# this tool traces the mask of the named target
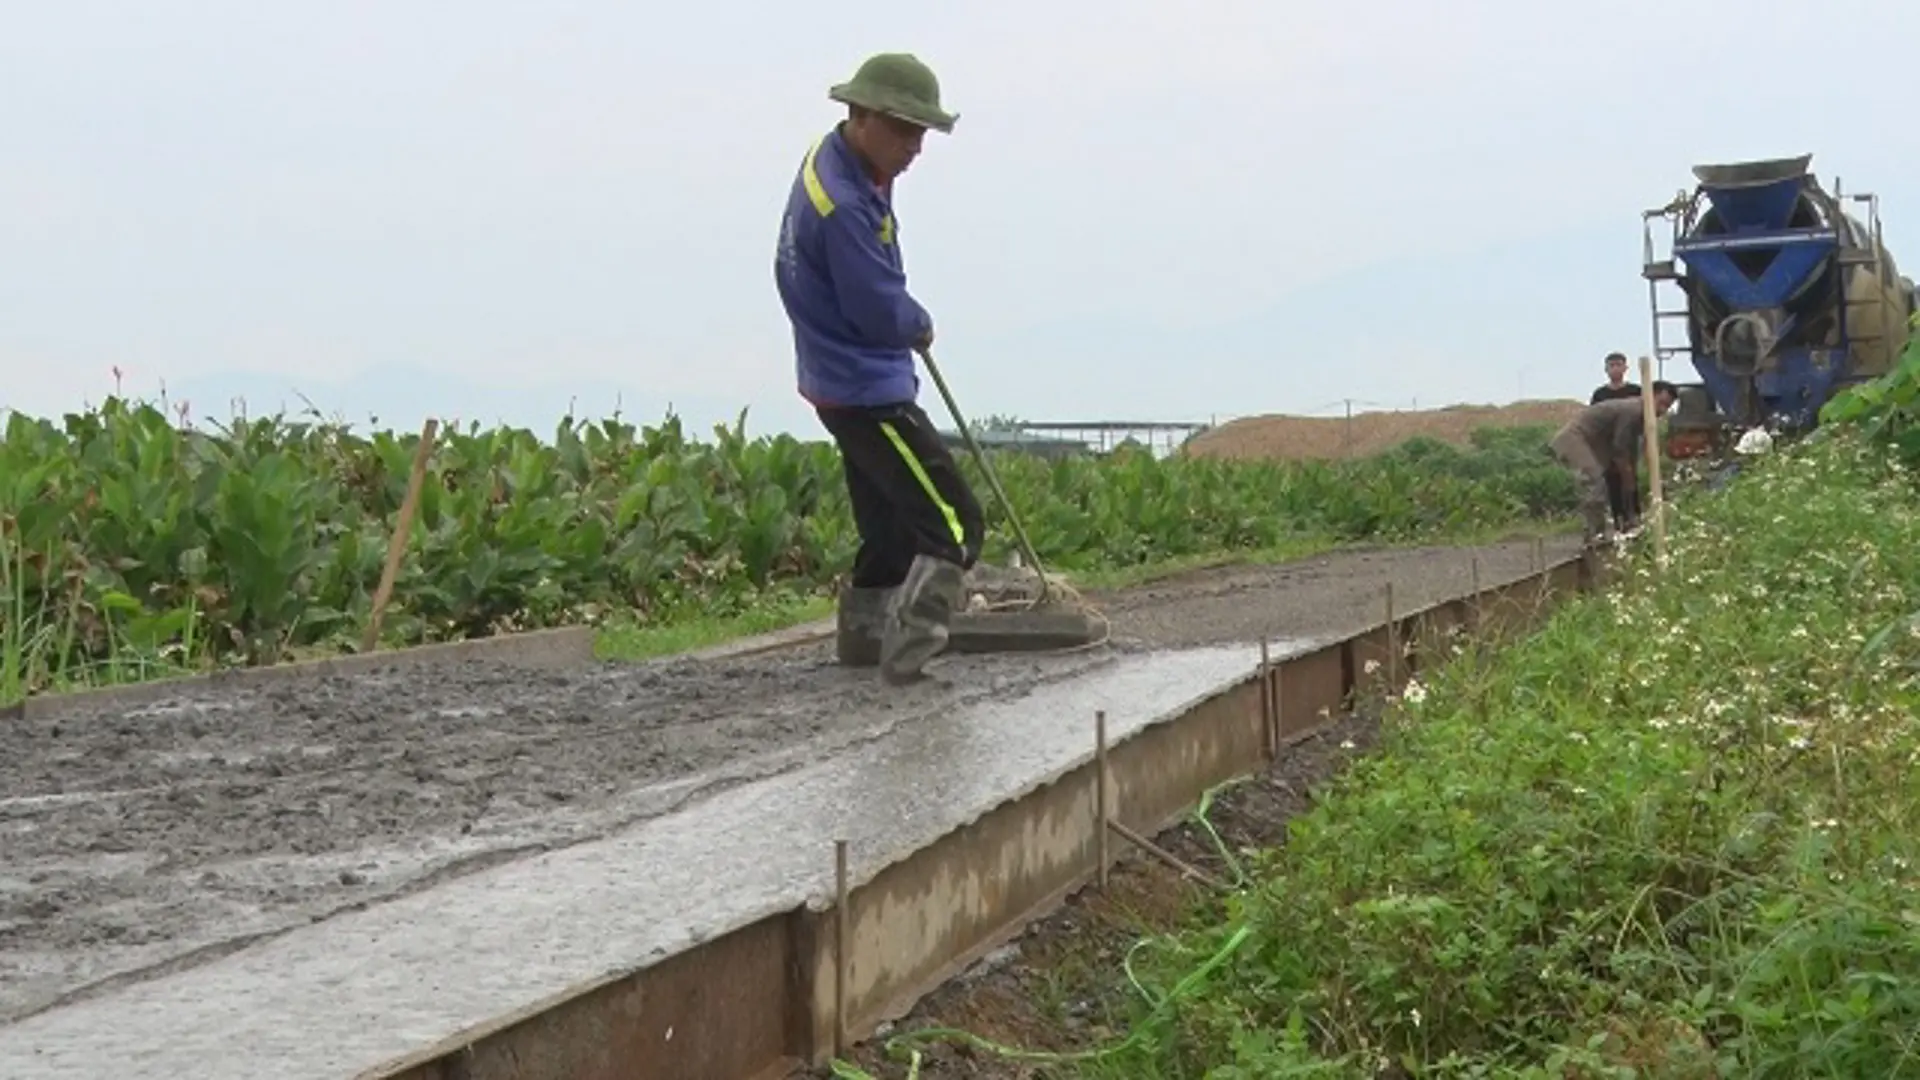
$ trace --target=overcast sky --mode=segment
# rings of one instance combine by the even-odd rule
[[[652,421],[671,405],[701,427],[750,405],[749,430],[817,431],[793,392],[791,341],[770,276],[777,221],[800,153],[840,115],[824,93],[874,50],[913,50],[933,66],[960,121],[952,136],[934,135],[896,195],[911,286],[935,315],[941,364],[966,410],[1047,419],[1198,419],[1264,413],[1587,394],[1612,348],[1638,355],[1650,346],[1639,214],[1689,185],[1696,162],[1812,153],[1820,178],[1882,195],[1888,240],[1910,276],[1920,267],[1920,115],[1911,74],[1920,54],[1920,6],[1885,1],[1757,6],[1749,0],[1559,4],[1522,0],[1384,0],[1380,3],[1094,0],[799,4],[311,0],[15,3],[0,37],[0,406],[52,414],[111,393],[116,364],[130,394],[185,397],[196,415],[225,415],[238,395],[258,414],[306,396],[326,410],[411,427],[427,415],[550,427],[568,405]]]

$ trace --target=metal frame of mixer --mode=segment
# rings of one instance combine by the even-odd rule
[[[1643,277],[1647,281],[1653,354],[1659,377],[1666,378],[1666,361],[1672,357],[1686,356],[1698,375],[1698,363],[1687,331],[1684,344],[1668,345],[1662,338],[1662,319],[1689,320],[1692,314],[1677,263],[1689,252],[1726,251],[1747,247],[1769,247],[1799,241],[1829,241],[1838,247],[1835,257],[1842,267],[1869,265],[1875,277],[1885,279],[1883,236],[1877,194],[1846,195],[1837,175],[1830,198],[1841,219],[1827,226],[1772,231],[1756,236],[1735,235],[1687,239],[1699,221],[1708,186],[1703,183],[1679,191],[1667,205],[1643,211]],[[1683,393],[1669,426],[1668,453],[1677,458],[1724,454],[1733,435],[1731,418],[1721,410],[1703,379],[1677,384]],[[1850,324],[1850,307],[1846,302],[1846,275],[1836,274],[1832,283],[1840,340],[1831,351],[1852,358],[1854,344],[1874,337],[1856,335]],[[1674,310],[1661,309],[1659,284],[1672,281],[1681,293],[1682,305]],[[1871,245],[1864,250],[1840,245],[1843,230],[1862,228],[1871,236]],[[1658,218],[1669,221],[1666,259],[1656,257],[1653,222]],[[1853,221],[1846,211],[1850,203],[1867,206],[1867,222]],[[1869,379],[1845,374],[1833,384],[1832,392]],[[1827,195],[1810,169],[1801,181],[1817,195]]]

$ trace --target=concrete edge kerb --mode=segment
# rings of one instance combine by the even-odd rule
[[[753,635],[687,652],[680,657],[689,660],[708,662],[746,657],[787,648],[810,644],[831,638],[835,634],[836,621],[829,618],[799,624],[779,630]]]

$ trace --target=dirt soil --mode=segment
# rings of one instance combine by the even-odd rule
[[[1350,418],[1267,415],[1236,419],[1193,438],[1185,450],[1194,456],[1233,459],[1327,460],[1378,454],[1419,435],[1466,448],[1475,429],[1543,425],[1557,429],[1580,411],[1583,403],[1569,399],[1524,401],[1501,406],[1459,405],[1433,410],[1364,412]]]
[[[936,660],[933,681],[892,692],[870,672],[837,667],[825,643],[730,659],[610,663],[568,673],[522,671],[494,664],[311,679],[249,688],[195,688],[140,707],[92,707],[0,725],[0,1024],[42,1010],[68,997],[211,958],[271,934],[532,852],[593,838],[723,788],[804,765],[890,725],[951,708],[954,701],[1015,693],[1048,675],[1097,662],[1097,654],[953,657]],[[1474,555],[1488,587],[1530,572],[1532,541],[1475,549],[1413,549],[1340,553],[1285,566],[1210,570],[1094,598],[1112,618],[1117,651],[1352,632],[1380,619],[1382,587],[1393,580],[1401,611],[1468,592]]]
[[[888,1037],[934,1028],[958,1029],[997,1045],[1025,1052],[1071,1055],[1111,1047],[1123,1039],[1138,998],[1121,968],[1126,952],[1143,938],[1178,930],[1200,917],[1225,918],[1220,895],[1136,849],[1124,850],[1104,891],[1092,886],[1072,896],[1061,908],[927,998],[909,1015],[854,1049],[847,1058],[879,1080],[894,1080],[907,1074],[907,1066],[887,1055]],[[1317,789],[1377,743],[1381,725],[1373,716],[1348,716],[1289,747],[1268,772],[1225,790],[1209,809],[1208,818],[1230,852],[1284,846],[1289,821],[1310,808]],[[919,1042],[922,1080],[1041,1080],[1074,1074],[1062,1066],[1012,1059],[957,1040]],[[1233,882],[1233,872],[1205,831],[1189,821],[1155,838],[1159,846],[1220,882]],[[786,1080],[827,1080],[830,1070],[793,1072]]]

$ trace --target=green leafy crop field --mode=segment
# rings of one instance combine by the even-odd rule
[[[6,606],[0,696],[349,649],[366,624],[419,436],[271,416],[187,430],[154,405],[113,399],[97,410],[54,421],[10,413],[0,445],[0,602]],[[827,442],[745,434],[742,422],[694,440],[673,417],[658,425],[562,420],[548,436],[509,428],[450,430],[435,444],[407,555],[382,624],[384,646],[469,638],[520,629],[603,622],[664,629],[696,619],[747,615],[823,595],[857,546],[835,449]],[[1573,502],[1570,481],[1542,451],[1546,430],[1495,430],[1466,450],[1426,440],[1368,459],[1328,464],[1240,463],[1122,453],[1050,462],[1024,454],[999,454],[997,466],[1042,555],[1056,568],[1092,574],[1217,553],[1250,552],[1301,542],[1405,541],[1565,514]],[[1010,541],[987,487],[979,486],[994,526],[989,560],[1002,561]]]

